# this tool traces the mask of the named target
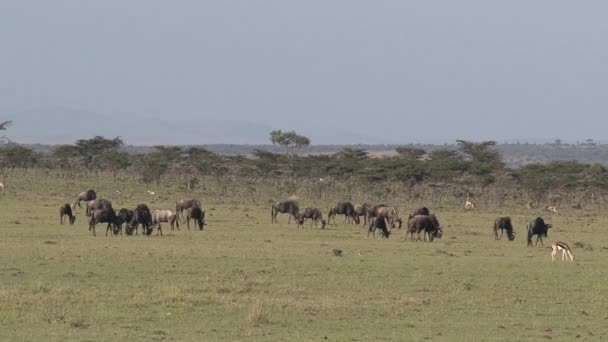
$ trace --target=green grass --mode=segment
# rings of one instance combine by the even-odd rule
[[[297,230],[295,224],[287,225],[287,216],[279,216],[279,224],[271,225],[268,204],[228,204],[201,196],[208,216],[205,231],[172,231],[166,224],[164,237],[104,237],[105,229],[100,224],[96,238],[85,228],[84,209],[78,210],[76,226],[58,225],[58,206],[84,187],[80,184],[51,193],[55,180],[48,179],[41,184],[14,181],[15,186],[0,197],[3,213],[0,218],[0,341],[105,341],[134,340],[212,341],[216,340],[337,341],[416,341],[420,340],[461,341],[602,340],[608,338],[607,268],[608,250],[608,218],[589,212],[544,216],[553,226],[548,241],[582,242],[585,247],[574,247],[576,263],[551,262],[549,248],[526,248],[523,224],[540,213],[517,209],[465,212],[457,208],[434,209],[445,228],[444,238],[431,244],[401,240],[404,232],[396,232],[389,240],[365,238],[364,228],[342,224],[342,218],[325,230],[311,228]],[[146,201],[154,208],[171,208],[182,195],[170,189],[156,189],[159,197],[144,196],[144,187],[133,188],[113,199],[116,208]],[[491,227],[495,217],[511,213],[518,235],[515,241],[495,241]],[[112,184],[99,182],[100,193],[111,193]],[[334,256],[333,249],[343,250],[342,256]]]

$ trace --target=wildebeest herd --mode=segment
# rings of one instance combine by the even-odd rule
[[[186,212],[186,220],[187,228],[190,229],[190,221],[194,221],[194,227],[203,230],[205,224],[205,212],[202,208],[200,201],[196,200],[181,200],[176,203],[175,211],[166,209],[160,209],[152,211],[146,204],[137,204],[134,209],[122,208],[117,211],[112,207],[112,202],[106,199],[98,198],[95,190],[90,190],[79,193],[73,205],[66,203],[59,208],[60,220],[60,224],[64,224],[64,218],[67,217],[70,225],[74,225],[76,218],[73,211],[77,206],[81,208],[81,202],[85,202],[85,214],[88,218],[89,229],[96,236],[95,226],[100,223],[106,223],[106,237],[109,233],[112,235],[123,235],[123,229],[126,235],[139,235],[139,226],[141,226],[143,235],[150,236],[156,227],[158,235],[162,236],[162,228],[161,223],[169,223],[173,231],[176,227],[179,231],[179,218]]]
[[[205,224],[205,212],[202,208],[200,201],[194,199],[177,201],[175,211],[167,209],[150,210],[146,204],[137,204],[134,209],[122,208],[116,212],[109,200],[97,198],[95,190],[90,190],[79,193],[73,205],[67,203],[61,206],[59,210],[61,225],[67,216],[70,225],[74,225],[76,217],[72,211],[84,201],[90,230],[96,236],[95,226],[100,223],[107,223],[106,235],[123,235],[123,229],[126,235],[139,235],[139,226],[141,226],[143,235],[150,236],[156,227],[158,235],[163,236],[162,223],[170,224],[171,230],[180,229],[179,220],[185,215],[186,225],[190,230],[190,221],[194,222],[195,229],[203,230]],[[343,215],[345,223],[359,225],[363,217],[363,224],[368,227],[367,238],[371,234],[374,238],[378,229],[382,238],[389,238],[393,229],[402,229],[403,221],[396,207],[383,204],[374,205],[367,203],[355,205],[347,201],[339,202],[329,208],[326,222],[320,209],[311,207],[300,209],[296,201],[286,200],[271,204],[271,223],[277,223],[277,217],[279,213],[289,214],[288,224],[294,219],[298,228],[304,227],[306,220],[310,220],[310,225],[316,224],[320,229],[325,229],[326,225],[336,222],[336,215]],[[428,208],[424,207],[411,211],[408,216],[404,239],[409,235],[411,241],[426,241],[430,242],[443,237],[443,229],[436,215],[430,212]],[[540,240],[543,246],[543,237],[547,238],[548,230],[552,225],[546,223],[540,216],[527,224],[527,246],[536,246]],[[493,227],[495,239],[500,240],[505,232],[509,241],[516,239],[511,217],[500,217],[495,220]],[[562,242],[555,242],[553,247],[554,251],[558,249],[562,250],[568,245]],[[534,245],[532,241],[535,234],[537,238]]]
[[[403,222],[396,207],[383,204],[375,205],[365,203],[354,205],[350,202],[339,202],[328,209],[327,221],[324,220],[320,208],[307,208],[300,210],[297,203],[293,200],[287,200],[274,203],[271,207],[271,223],[277,223],[277,215],[281,213],[288,214],[290,223],[292,216],[297,223],[298,228],[303,227],[306,220],[311,220],[310,224],[316,223],[323,230],[327,224],[335,223],[336,215],[344,215],[344,222],[348,224],[360,224],[363,216],[363,222],[368,228],[367,238],[370,234],[375,238],[375,231],[379,229],[381,238],[389,238],[393,228],[401,229]],[[426,241],[431,242],[435,239],[440,239],[443,235],[443,229],[436,215],[430,212],[428,208],[424,207],[409,212],[404,240],[409,234],[412,242],[416,233],[416,241]],[[543,246],[543,237],[547,237],[549,228],[553,226],[546,223],[540,216],[527,223],[527,246],[537,246],[539,240]],[[510,217],[500,217],[495,220],[493,229],[496,240],[500,240],[505,232],[510,242],[516,238],[512,222]],[[560,242],[555,242],[553,247],[554,252],[558,247],[564,249],[567,244]],[[537,238],[535,244],[531,241],[536,234]]]

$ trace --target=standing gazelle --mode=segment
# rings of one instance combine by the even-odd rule
[[[566,261],[569,257],[572,263],[574,261],[574,257],[571,249],[566,243],[559,241],[555,242],[553,242],[551,247],[552,249],[551,258],[552,256],[552,261],[555,261],[555,257],[558,252],[562,250],[562,262],[566,257]]]

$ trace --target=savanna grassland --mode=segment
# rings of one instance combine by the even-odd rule
[[[566,211],[551,215],[523,208],[480,209],[467,212],[456,206],[434,207],[421,199],[419,203],[400,203],[401,213],[425,203],[440,217],[445,236],[431,244],[403,241],[404,231],[394,230],[390,239],[366,239],[363,226],[346,225],[342,217],[325,230],[307,227],[299,230],[287,223],[287,215],[279,215],[279,224],[270,225],[270,200],[256,202],[207,196],[203,190],[189,193],[169,186],[155,186],[155,196],[147,195],[145,185],[114,184],[110,176],[66,183],[52,175],[42,176],[12,175],[10,185],[1,195],[0,242],[0,340],[7,341],[216,341],[258,340],[263,341],[420,341],[525,341],[550,339],[562,341],[591,341],[608,339],[608,217],[598,210]],[[172,230],[165,224],[163,237],[122,236],[106,238],[104,224],[99,225],[97,238],[88,231],[83,209],[76,209],[77,220],[75,226],[59,225],[58,207],[89,187],[96,189],[100,197],[111,198],[115,208],[132,207],[144,201],[152,208],[174,208],[175,200],[190,196],[202,200],[208,223],[204,231]],[[544,247],[526,248],[524,223],[540,214],[553,226]],[[502,215],[512,216],[517,234],[515,241],[495,241],[491,227],[495,218]],[[549,244],[555,240],[567,241],[574,248],[575,263],[551,262]],[[328,202],[301,201],[301,206],[317,206],[327,211]]]

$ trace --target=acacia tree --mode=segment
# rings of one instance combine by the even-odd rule
[[[1,123],[0,124],[0,131],[5,131],[8,127],[12,125],[12,121],[5,121]],[[3,136],[0,136],[0,143],[9,143],[11,142],[9,138],[5,135],[1,135]]]
[[[280,130],[275,130],[270,133],[270,140],[273,145],[278,145],[282,147],[285,154],[292,158],[294,157],[295,151],[307,146],[309,146],[311,142],[310,139],[305,136],[297,134],[295,131],[284,132]]]
[[[107,139],[101,136],[96,136],[91,139],[83,139],[77,140],[75,144],[77,152],[82,158],[85,168],[91,168],[103,155],[115,152],[123,145],[123,141],[118,137],[111,139]]]

